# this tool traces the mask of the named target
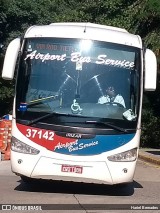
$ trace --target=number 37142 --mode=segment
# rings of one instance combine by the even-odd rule
[[[25,131],[27,131],[26,136],[26,137],[31,138],[35,138],[44,139],[52,141],[54,140],[54,132],[52,131],[39,130],[35,129],[29,129],[29,128]]]

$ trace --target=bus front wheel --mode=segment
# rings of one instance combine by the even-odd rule
[[[25,183],[29,183],[28,184],[35,182],[35,179],[25,176],[20,176],[22,181]]]

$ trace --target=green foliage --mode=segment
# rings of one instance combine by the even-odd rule
[[[0,29],[4,29],[0,33],[0,37],[3,41],[6,46],[10,40],[11,40],[17,36],[22,35],[28,27],[37,24],[48,24],[54,22],[70,21],[83,22],[91,22],[122,27],[134,33],[140,34],[144,38],[146,45],[151,45],[153,49],[158,47],[160,39],[159,38],[160,9],[160,2],[157,0],[101,0],[53,0],[1,0],[0,10],[1,14],[0,21]]]
[[[13,82],[9,81],[5,81],[0,78],[0,117],[3,116],[3,115],[8,113],[12,110],[13,100],[14,89]]]
[[[150,109],[144,109],[142,115],[142,128],[141,143],[141,147],[159,148],[160,146],[160,129],[159,131],[160,123],[160,119],[157,117],[155,117],[153,111]]]
[[[49,24],[55,22],[65,22],[69,21],[74,22],[89,22],[125,28],[132,33],[139,34],[142,38],[146,46],[154,50],[160,49],[160,0],[84,0],[17,0],[0,0],[0,41],[4,46],[4,51],[11,40],[19,36],[23,36],[23,35],[27,28],[33,25]],[[158,79],[158,88],[156,92],[152,93],[146,93],[146,97],[148,98],[149,108],[144,106],[142,124],[143,128],[142,133],[142,146],[150,145],[146,140],[153,141],[158,146],[158,138],[159,134],[158,127],[159,124],[158,117],[160,117],[159,109],[160,99],[159,93],[160,91],[159,87],[160,83]],[[14,82],[3,81],[0,76],[0,117],[3,114],[8,112],[12,107],[14,86]],[[2,68],[4,52],[0,52],[0,75]],[[150,131],[147,132],[148,127]]]

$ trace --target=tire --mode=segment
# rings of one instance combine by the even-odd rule
[[[32,178],[25,176],[20,176],[22,181],[25,183],[30,184],[35,182],[36,180]]]

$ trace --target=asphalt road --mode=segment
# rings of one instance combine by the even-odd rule
[[[20,178],[12,173],[10,169],[10,161],[2,161],[0,164],[0,190],[1,204],[12,204],[11,208],[17,211],[13,212],[20,212],[23,210],[28,210],[27,208],[37,208],[38,212],[40,209],[38,208],[46,209],[50,209],[42,212],[52,212],[51,209],[56,211],[53,212],[72,212],[81,213],[112,212],[128,212],[135,212],[135,210],[141,210],[138,212],[143,212],[143,208],[159,208],[159,209],[145,210],[145,213],[156,212],[160,212],[160,167],[156,166],[140,161],[138,161],[137,165],[134,179],[133,183],[127,186],[123,187],[110,186],[97,184],[90,184],[67,182],[55,181],[43,181],[36,183],[38,184],[30,185],[23,183]],[[30,212],[36,212],[30,209]],[[48,204],[54,204],[52,205],[46,205]],[[142,209],[135,209],[140,208]],[[29,207],[27,205],[28,203]]]

